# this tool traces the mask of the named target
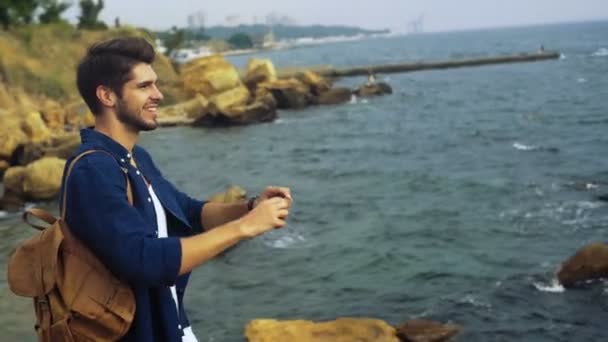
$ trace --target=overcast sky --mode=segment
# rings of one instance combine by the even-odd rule
[[[531,24],[594,20],[608,19],[608,0],[372,0],[221,0],[217,1],[185,0],[105,0],[105,7],[100,16],[107,24],[112,24],[117,16],[121,22],[153,29],[164,29],[176,25],[182,28],[188,24],[187,16],[202,10],[205,14],[207,26],[225,23],[228,16],[244,22],[252,22],[255,16],[262,22],[268,13],[274,12],[292,17],[299,25],[319,24],[326,25],[337,24],[357,26],[368,28],[387,28],[402,32],[407,28],[408,23],[424,15],[424,31],[439,31],[494,27],[515,26]],[[74,6],[68,11],[68,16],[73,22],[78,14],[77,0],[73,0]]]

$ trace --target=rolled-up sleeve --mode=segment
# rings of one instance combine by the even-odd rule
[[[115,275],[133,284],[139,284],[147,286],[173,285],[178,277],[182,256],[181,243],[178,238],[170,238],[159,239],[154,235],[154,230],[134,207],[129,204],[126,193],[126,179],[113,157],[100,153],[95,153],[84,158],[78,162],[67,182],[66,222],[75,236],[81,240]]]

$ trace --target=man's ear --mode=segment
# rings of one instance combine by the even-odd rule
[[[112,108],[116,105],[117,99],[117,97],[114,91],[109,88],[101,85],[96,88],[96,95],[101,104],[105,107],[109,107]]]

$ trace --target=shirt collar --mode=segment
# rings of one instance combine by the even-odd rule
[[[108,136],[102,133],[89,128],[85,128],[80,131],[81,139],[82,143],[89,145],[95,149],[102,149],[108,152],[114,156],[114,158],[122,164],[128,165],[132,156],[130,152],[123,146]]]

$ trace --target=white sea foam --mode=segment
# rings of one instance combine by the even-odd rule
[[[608,48],[603,47],[601,48],[600,48],[591,55],[591,56],[596,57],[603,57],[608,56]]]
[[[557,279],[552,279],[550,284],[545,284],[538,282],[533,283],[534,287],[538,290],[542,292],[557,293],[562,293],[566,290],[565,289],[561,284],[560,285]]]
[[[294,247],[304,244],[307,240],[303,236],[296,232],[289,232],[286,230],[277,230],[265,234],[262,240],[264,244],[270,247],[275,248],[283,249],[287,248]]]
[[[562,54],[561,53],[559,58],[562,59],[566,59],[567,58],[566,55]]]
[[[586,79],[581,77],[582,78],[578,78],[577,81],[579,83],[585,83],[587,80]]]
[[[523,144],[518,142],[514,142],[512,146],[516,149],[521,150],[527,151],[532,150],[538,149],[537,148],[536,146],[528,145]]]
[[[0,209],[0,219],[4,218],[8,216],[8,213],[5,211],[1,211]]]
[[[357,96],[353,94],[352,93],[351,98],[349,102],[351,104],[356,104],[358,103],[357,99],[358,100]]]

